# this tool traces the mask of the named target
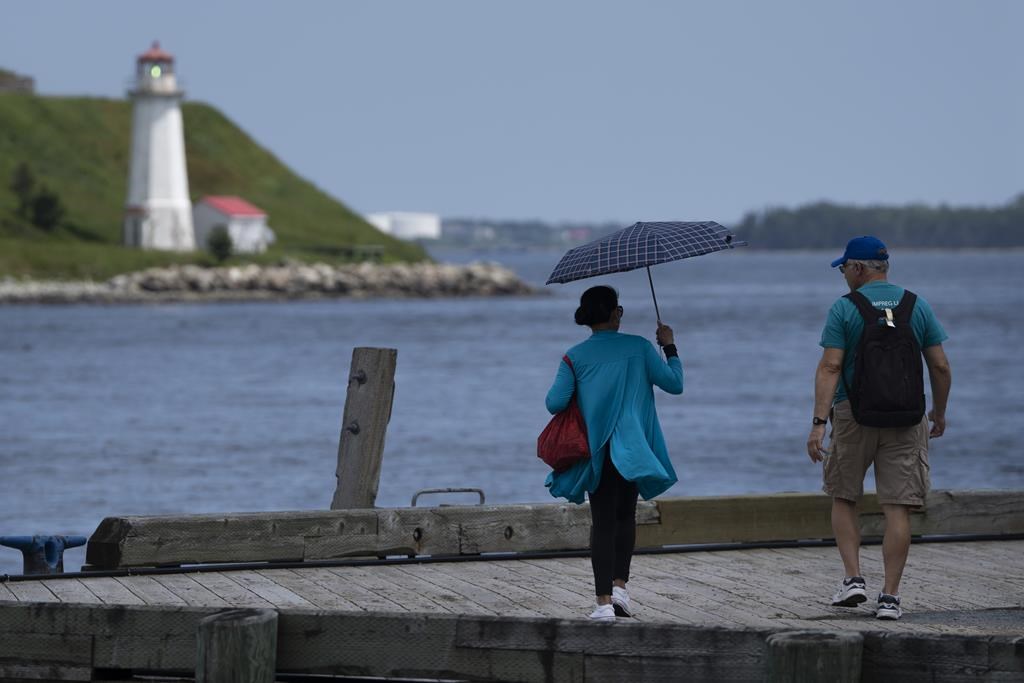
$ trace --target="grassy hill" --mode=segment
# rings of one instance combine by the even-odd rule
[[[173,262],[204,262],[208,257],[200,253],[184,255],[141,251],[121,247],[121,219],[127,187],[131,126],[131,103],[123,100],[45,97],[10,93],[0,95],[0,275],[106,278],[118,272]],[[202,103],[185,103],[183,109],[190,190],[194,201],[208,194],[237,194],[266,210],[278,240],[267,254],[249,260],[269,261],[288,256],[304,260],[343,260],[349,246],[382,245],[385,261],[426,259],[423,249],[381,233],[342,204],[290,170],[216,109]],[[56,192],[66,210],[62,223],[50,231],[43,231],[18,213],[18,199],[10,186],[15,169],[22,162],[28,163],[37,183]]]

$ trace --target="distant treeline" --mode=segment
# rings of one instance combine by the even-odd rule
[[[834,248],[859,235],[874,234],[893,247],[955,248],[970,247],[1024,247],[1024,192],[1006,205],[994,207],[960,207],[915,205],[903,206],[853,206],[821,202],[794,208],[774,208],[746,214],[740,222],[726,224],[739,238],[748,241],[752,248],[773,249]],[[443,220],[440,245],[482,248],[526,248],[563,247],[581,244],[623,228],[626,224],[608,223],[568,223],[552,224],[537,220],[492,220],[477,218],[451,218]]]
[[[846,206],[825,202],[816,203],[793,209],[779,208],[747,213],[739,223],[731,227],[738,237],[748,241],[753,248],[833,248],[854,236],[872,233],[892,247],[1011,247],[1024,246],[1024,193],[1002,207],[984,208],[912,205],[903,207],[883,206]]]

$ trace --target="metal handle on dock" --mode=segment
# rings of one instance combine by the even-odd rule
[[[419,490],[412,496],[411,506],[416,507],[418,497],[423,494],[444,493],[477,493],[479,497],[479,505],[483,505],[485,501],[485,495],[482,489],[473,487],[456,487],[454,488],[435,488]]]

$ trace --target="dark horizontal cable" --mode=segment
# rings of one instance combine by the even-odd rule
[[[477,555],[458,555],[338,559],[326,560],[198,564],[169,567],[149,567],[33,575],[0,575],[0,583],[41,580],[159,575],[264,569],[284,569],[375,566],[443,563],[588,557],[590,553],[589,549],[578,550],[481,553]],[[806,539],[791,541],[769,541],[672,545],[650,548],[638,548],[635,555],[762,549],[831,547],[836,545],[834,539]],[[912,543],[925,543],[1004,541],[1024,540],[1024,533],[1010,534],[961,534],[913,536]],[[882,541],[881,536],[862,539],[862,545],[879,545]]]

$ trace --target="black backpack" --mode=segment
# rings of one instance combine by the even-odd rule
[[[852,386],[846,386],[845,373],[840,373],[857,424],[873,427],[906,427],[920,423],[925,411],[925,399],[923,373],[922,351],[910,323],[917,296],[906,290],[896,309],[878,310],[861,292],[853,292],[844,296],[855,304],[863,319],[864,328],[856,350]]]

